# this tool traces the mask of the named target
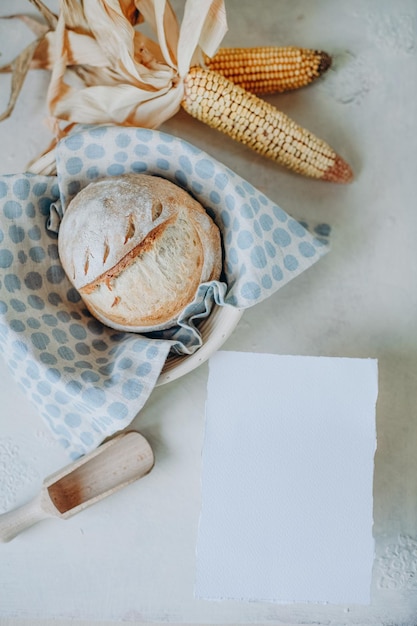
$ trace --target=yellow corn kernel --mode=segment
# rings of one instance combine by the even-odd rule
[[[331,58],[326,52],[296,47],[253,47],[251,48],[220,48],[214,57],[210,58],[206,56],[204,60],[208,69],[219,73],[251,93],[262,94],[287,91],[306,86],[325,72],[331,66]]]
[[[287,116],[268,103],[233,83],[220,74],[200,67],[192,67],[184,81],[184,98],[181,106],[193,117],[243,143],[257,152],[274,160],[301,174],[328,181],[344,183],[352,180],[352,172],[348,164],[326,143],[298,125]],[[225,110],[233,111],[233,115],[224,115]],[[210,81],[212,85],[211,92],[206,88]],[[240,100],[240,104],[236,109],[233,105]]]

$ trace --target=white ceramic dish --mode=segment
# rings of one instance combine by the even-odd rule
[[[201,322],[199,327],[203,340],[203,344],[193,355],[175,356],[169,356],[159,377],[156,386],[160,386],[176,379],[190,372],[203,363],[213,354],[219,349],[231,334],[237,325],[243,313],[243,310],[227,306],[214,306],[211,314]]]

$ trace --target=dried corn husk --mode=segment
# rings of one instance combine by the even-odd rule
[[[187,80],[194,68],[204,65],[205,60],[214,56],[227,30],[224,0],[185,0],[183,17],[180,25],[168,0],[61,0],[59,16],[55,16],[38,0],[30,0],[44,15],[47,25],[43,28],[29,19],[25,21],[38,37],[7,69],[13,71],[12,96],[3,118],[11,113],[28,67],[50,69],[51,77],[47,95],[47,102],[57,142],[75,124],[112,124],[156,128],[177,113],[180,107],[193,114],[195,107],[188,107],[189,101],[198,99],[203,113],[207,108],[206,99],[215,98],[220,107],[221,93],[211,94],[209,88],[201,85],[193,96],[187,89]],[[250,136],[243,142],[269,157],[269,149],[258,150],[260,133],[273,133],[274,155],[296,154],[289,160],[280,156],[277,160],[297,171],[336,182],[348,182],[351,178],[351,169],[336,152],[302,128],[303,136],[310,137],[331,156],[331,163],[323,163],[322,148],[318,150],[309,168],[305,168],[308,145],[299,150],[292,144],[292,134],[258,127],[249,118],[255,114],[249,111],[249,117],[241,122],[249,125]],[[142,21],[146,22],[155,35],[155,41],[135,28]],[[232,120],[228,119],[227,128],[231,127],[231,137],[236,135]],[[212,126],[210,119],[198,113],[197,118]],[[251,94],[242,89],[242,98],[251,102]]]
[[[12,92],[11,101],[3,117],[10,115],[28,67],[48,69],[52,72],[46,102],[52,117],[65,122],[86,123],[114,123],[155,128],[171,117],[179,110],[183,94],[183,80],[192,64],[202,53],[213,55],[224,36],[227,26],[223,0],[186,0],[181,26],[168,0],[61,0],[59,16],[55,16],[38,0],[31,0],[42,12],[47,22],[47,31],[3,71],[13,71],[16,85]],[[134,26],[145,20],[156,36],[156,42],[135,29]],[[39,24],[27,19],[26,24],[39,35]],[[70,78],[71,73],[79,78],[78,82]]]

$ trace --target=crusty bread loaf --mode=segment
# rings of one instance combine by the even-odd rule
[[[221,243],[219,230],[202,206],[185,191],[166,179],[144,174],[130,174],[117,177],[107,178],[91,183],[77,194],[70,203],[61,222],[58,240],[59,253],[62,265],[69,279],[79,292],[90,312],[105,324],[119,330],[142,332],[167,328],[175,324],[181,311],[192,301],[200,283],[220,278],[222,263]]]

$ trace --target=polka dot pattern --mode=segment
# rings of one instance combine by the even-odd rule
[[[94,164],[98,177],[138,171],[162,176],[183,187],[200,201],[214,218],[222,232],[226,255],[225,260],[226,283],[231,286],[225,297],[225,302],[243,307],[251,306],[274,292],[319,259],[326,250],[325,240],[321,237],[313,237],[304,226],[295,220],[251,185],[201,150],[175,137],[146,129],[121,129],[109,126],[98,129],[89,127],[61,142],[58,160],[58,172],[64,210],[75,194],[71,192],[71,185],[78,181],[82,187],[91,182],[88,173]],[[83,171],[72,174],[73,160],[78,158],[84,161]],[[106,150],[106,157],[99,160],[86,158],[89,153],[97,154],[99,147]],[[241,279],[238,284],[236,273],[245,263],[247,270],[244,287]],[[251,284],[255,282],[261,287],[256,299]],[[281,260],[278,272],[277,261],[271,262],[278,254]],[[320,234],[324,233],[327,225],[321,225]]]
[[[177,353],[192,354],[201,344],[201,338],[193,323],[194,318],[208,315],[214,303],[245,308],[260,302],[317,261],[325,251],[326,224],[321,224],[313,237],[304,227],[247,182],[202,151],[178,138],[146,129],[81,126],[59,144],[57,151],[57,176],[12,175],[0,177],[0,351],[4,353],[21,389],[27,393],[56,437],[74,458],[91,450],[104,439],[131,422],[145,403],[156,382],[170,349]],[[183,187],[201,202],[220,228],[225,252],[224,280],[201,285],[194,301],[182,314],[177,327],[147,336],[116,332],[106,327],[90,316],[76,290],[71,286],[60,264],[57,243],[60,217],[74,196],[94,179],[132,172],[141,172],[162,176]]]
[[[0,177],[0,344],[0,350],[5,356],[20,388],[28,395],[56,437],[67,450],[70,457],[75,458],[95,447],[105,438],[131,421],[143,405],[155,384],[169,349],[168,343],[129,334],[117,333],[103,326],[89,315],[79,297],[68,281],[60,265],[55,234],[47,231],[45,217],[52,204],[59,202],[57,181],[55,177],[25,175]],[[84,143],[75,136],[70,143],[72,153],[76,152]],[[112,374],[113,369],[121,371],[127,376],[119,380]],[[34,208],[34,213],[25,210],[29,204]],[[145,346],[151,351],[149,359],[146,355]],[[76,185],[69,183],[69,188],[74,192]]]

